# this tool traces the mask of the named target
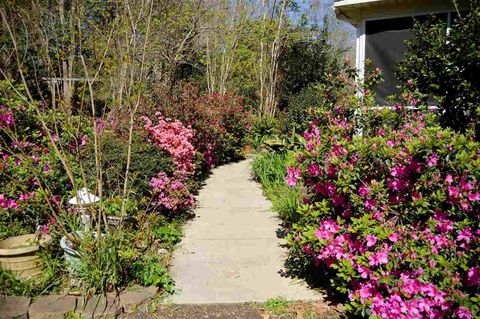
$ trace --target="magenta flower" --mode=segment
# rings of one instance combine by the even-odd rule
[[[366,245],[367,247],[371,247],[375,245],[377,241],[377,237],[372,235],[367,235],[366,238],[367,243]]]
[[[2,128],[9,127],[14,125],[14,118],[12,110],[8,109],[7,110],[4,106],[0,106],[0,128]]]
[[[456,314],[457,318],[460,319],[473,319],[473,316],[469,309],[468,309],[465,307],[461,306],[457,309]]]
[[[398,235],[394,233],[393,233],[389,235],[388,238],[391,242],[397,242],[399,239]]]
[[[19,206],[16,202],[15,200],[6,198],[4,194],[0,194],[0,207],[6,209],[15,209],[19,208]]]
[[[366,199],[364,206],[365,204],[365,207],[372,210],[374,209],[376,205],[376,201],[372,199],[368,199],[367,201]]]
[[[430,168],[431,167],[437,166],[438,162],[438,155],[435,153],[431,155],[427,160],[427,164]]]
[[[384,264],[387,264],[388,260],[388,253],[385,251],[380,251],[375,253],[374,253],[369,256],[369,265],[372,266],[376,266]]]
[[[307,171],[310,175],[315,177],[316,176],[320,175],[321,171],[319,165],[317,163],[313,163],[309,165]]]
[[[468,195],[468,199],[471,201],[480,201],[480,193],[473,193]]]
[[[294,186],[298,183],[297,182],[301,177],[301,173],[300,169],[292,167],[288,167],[290,168],[287,168],[287,175],[285,179],[288,185],[290,186]]]
[[[368,186],[363,185],[361,186],[360,186],[358,190],[358,194],[363,198],[364,198],[369,194],[370,190]]]
[[[457,187],[453,186],[448,186],[448,193],[451,198],[456,199],[460,197],[461,196],[461,192],[460,191]]]
[[[471,267],[468,271],[466,280],[468,285],[476,287],[480,286],[480,271],[478,267]]]

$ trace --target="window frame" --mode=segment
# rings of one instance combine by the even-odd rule
[[[358,71],[357,76],[357,82],[362,85],[365,74],[365,62],[366,40],[366,22],[371,21],[375,21],[409,17],[413,17],[432,14],[438,14],[440,13],[447,14],[447,27],[446,31],[448,35],[451,29],[452,19],[452,15],[453,11],[436,10],[428,12],[422,11],[417,11],[414,15],[402,14],[401,13],[388,15],[387,14],[377,17],[362,19],[356,24],[356,63],[355,65]],[[384,105],[378,107],[384,107],[388,108],[393,106]],[[363,94],[359,91],[358,94],[360,96]],[[431,106],[435,108],[437,106]]]

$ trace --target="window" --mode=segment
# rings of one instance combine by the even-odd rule
[[[401,17],[403,18],[386,19],[365,21],[365,59],[370,59],[373,63],[373,67],[380,67],[383,71],[384,82],[380,84],[375,88],[376,98],[376,103],[380,105],[387,105],[387,97],[391,95],[397,95],[400,93],[397,87],[401,83],[396,79],[395,74],[398,62],[403,59],[406,49],[405,42],[413,37],[411,30],[415,21],[413,17]],[[449,14],[445,13],[435,15],[441,20],[447,22]],[[416,19],[425,19],[426,16],[417,16]]]

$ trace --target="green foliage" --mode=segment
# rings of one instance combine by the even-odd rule
[[[125,283],[126,279],[123,269],[128,269],[128,265],[133,258],[132,254],[123,254],[133,243],[129,242],[124,234],[112,233],[103,234],[99,236],[92,232],[87,232],[86,234],[76,238],[74,242],[74,247],[78,252],[80,256],[80,261],[79,265],[75,267],[75,277],[80,283],[81,288],[86,292],[92,290],[98,292],[106,292]]]
[[[299,93],[291,97],[289,101],[285,117],[283,120],[282,129],[285,132],[294,132],[301,133],[308,129],[310,124],[313,119],[313,112],[322,106],[323,104],[324,97],[318,87],[314,85],[310,85],[301,90]]]
[[[160,149],[149,143],[139,131],[133,138],[131,153],[131,163],[129,176],[130,180],[130,194],[138,200],[149,195],[149,182],[151,178],[161,171],[166,172],[172,172],[174,167],[170,157],[163,153]],[[123,184],[127,159],[127,144],[123,136],[109,130],[105,130],[100,136],[100,142],[102,155],[101,159],[103,175],[104,194],[107,196],[117,196],[122,195],[118,192],[123,189]],[[90,181],[95,181],[95,162],[94,149],[91,143],[87,149],[82,152],[82,160],[86,174]]]
[[[291,98],[299,93],[312,84],[324,83],[327,79],[327,74],[335,76],[341,73],[341,64],[339,60],[344,52],[337,52],[328,40],[328,30],[324,29],[319,37],[314,39],[307,39],[296,41],[287,46],[280,56],[280,72],[282,76],[282,82],[281,89],[283,101],[287,101]]]
[[[121,212],[122,198],[120,197],[110,197],[105,200],[103,204],[104,204],[103,208],[107,216],[115,216],[117,217],[121,216]],[[132,200],[127,199],[125,203],[125,212],[127,216],[132,216],[137,213],[138,208],[137,206],[137,202]]]
[[[270,187],[274,185],[280,185],[284,182],[284,178],[286,174],[286,155],[269,152],[259,154],[254,157],[252,164],[252,169],[255,176],[258,181],[265,187]]]
[[[157,226],[152,229],[152,235],[155,240],[159,240],[161,245],[171,248],[178,243],[179,243],[183,235],[183,231],[182,231],[180,223],[176,222],[171,222],[173,223],[168,223]]]
[[[157,256],[147,255],[139,260],[132,264],[132,273],[134,277],[140,283],[145,286],[155,286],[164,288],[168,293],[174,293],[174,282],[168,271],[167,267],[163,263],[161,259]]]
[[[480,7],[478,1],[473,1],[471,10],[461,13],[459,17],[453,21],[448,33],[446,33],[446,25],[433,18],[415,24],[413,31],[415,37],[407,43],[408,49],[405,60],[400,63],[398,75],[402,81],[410,86],[415,86],[423,93],[433,97],[441,109],[442,123],[457,130],[464,131],[470,128],[475,129],[478,140],[480,129],[477,124],[478,120],[478,108],[480,104],[480,82],[477,77],[480,72],[480,50],[478,36],[480,32]]]
[[[248,132],[248,140],[252,147],[256,148],[260,146],[267,140],[275,137],[280,134],[280,123],[276,118],[267,116],[263,117],[259,116],[255,116],[251,125]]]

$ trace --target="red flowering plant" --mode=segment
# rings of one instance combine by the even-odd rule
[[[288,169],[286,180],[289,185],[301,184],[307,189],[308,195],[299,211],[301,218],[293,227],[289,240],[291,253],[308,258],[314,267],[323,267],[333,276],[332,284],[349,298],[347,309],[355,313],[374,318],[474,318],[480,316],[480,267],[478,262],[480,255],[480,145],[469,135],[464,135],[439,127],[432,112],[406,110],[404,105],[392,110],[365,111],[362,120],[368,127],[359,135],[353,120],[346,116],[343,108],[337,107],[322,118],[322,130],[315,121],[304,135],[304,149],[297,154],[297,165]]]

